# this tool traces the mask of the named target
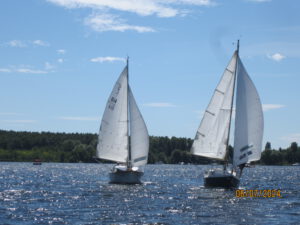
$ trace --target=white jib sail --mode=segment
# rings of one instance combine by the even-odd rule
[[[131,90],[129,86],[129,91],[128,95],[129,99],[130,123],[130,135],[131,157],[131,162],[132,166],[142,166],[146,164],[147,164],[149,147],[149,138],[147,128],[142,116],[139,110]]]
[[[230,113],[232,102],[232,98],[234,87],[234,76],[235,72],[236,64],[237,53],[235,52],[223,74],[223,75],[219,83],[205,112],[202,120],[196,134],[191,150],[192,154],[210,158],[219,159],[224,159],[226,152],[227,141],[230,123]]]
[[[254,85],[246,71],[240,59],[238,57],[237,74],[236,111],[235,123],[234,142],[234,154],[233,165],[237,166],[244,163],[250,163],[248,162],[259,160],[261,156],[262,143],[263,131],[263,116],[262,105],[257,91]]]
[[[128,112],[127,91],[127,83],[128,75],[127,77],[128,70],[126,66],[122,72],[114,86],[112,91],[107,102],[105,110],[102,119],[99,133],[97,149],[97,157],[103,159],[110,160],[118,162],[126,162],[128,157],[128,120],[127,116]]]

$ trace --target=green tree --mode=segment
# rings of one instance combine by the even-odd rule
[[[171,155],[170,162],[173,164],[177,164],[182,161],[182,151],[181,151],[177,149],[173,151]]]
[[[271,143],[269,142],[267,142],[265,146],[265,150],[271,150]]]
[[[298,144],[296,142],[292,142],[290,148],[293,152],[296,152],[298,148]]]

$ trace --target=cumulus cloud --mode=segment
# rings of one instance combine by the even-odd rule
[[[64,49],[59,49],[58,48],[57,53],[62,55],[66,53],[66,50]]]
[[[64,59],[60,58],[56,61],[59,63],[63,63],[64,61]]]
[[[48,42],[40,40],[27,41],[21,40],[12,40],[10,41],[3,45],[5,45],[11,47],[23,48],[33,46],[38,46],[47,47],[51,45]]]
[[[8,42],[7,45],[11,47],[17,47],[22,48],[27,46],[23,41],[17,40],[12,40]]]
[[[95,13],[87,17],[84,21],[85,25],[89,26],[95,31],[99,32],[110,31],[125,31],[129,30],[136,31],[141,33],[146,32],[152,32],[156,29],[149,27],[129,24],[124,20],[115,15],[111,15],[110,13],[116,13],[119,11],[132,13],[141,16],[155,16],[161,18],[167,18],[184,15],[189,11],[184,8],[187,6],[213,6],[217,4],[212,0],[121,0],[123,1],[117,0],[47,0],[47,1],[60,6],[71,9],[82,8],[89,8]]]
[[[30,65],[11,65],[7,68],[0,68],[0,73],[19,73],[36,74],[46,74],[50,72],[52,72],[52,70],[54,67],[55,66],[48,62],[45,62],[44,67],[43,69],[37,69]]]
[[[271,55],[268,55],[268,59],[269,58],[273,60],[278,62],[284,59],[285,58],[287,57],[280,53],[275,53]]]
[[[45,66],[44,66],[46,70],[51,70],[55,68],[55,66],[48,62],[45,62]]]
[[[177,10],[170,7],[164,5],[161,1],[151,0],[138,0],[140,1],[132,0],[108,0],[110,1],[104,0],[48,0],[48,1],[67,8],[85,8],[100,9],[104,9],[109,10],[109,9],[128,12],[135,13],[142,16],[147,16],[155,14],[160,17],[172,17],[178,14]],[[174,1],[165,1],[170,3],[174,3]]]
[[[175,107],[177,106],[173,104],[168,102],[155,102],[153,103],[147,103],[143,104],[144,106],[151,107]]]
[[[45,74],[49,72],[45,70],[40,70],[34,69],[27,67],[18,67],[20,68],[14,67],[10,67],[12,68],[0,68],[0,73],[20,73],[37,74]]]
[[[19,68],[21,69],[16,69],[15,72],[22,73],[37,74],[45,74],[49,72],[42,70],[38,70],[26,68]]]
[[[120,57],[114,57],[109,56],[105,57],[99,57],[93,58],[89,61],[94,62],[101,62],[99,63],[107,62],[111,62],[120,61],[125,62],[125,59]]]
[[[40,40],[34,40],[32,43],[35,45],[47,47],[51,45],[50,44],[44,41]]]
[[[148,32],[152,32],[156,31],[152,28],[150,27],[131,25],[127,24],[126,20],[121,19],[117,16],[109,14],[100,14],[98,15],[92,15],[86,18],[85,20],[85,24],[90,27],[94,30],[98,32],[113,31],[119,31],[123,32],[129,30],[136,31],[140,33]]]
[[[286,105],[276,104],[264,104],[262,105],[263,107],[263,111],[267,111],[275,109],[284,108],[285,106]]]

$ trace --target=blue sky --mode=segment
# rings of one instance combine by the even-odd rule
[[[114,84],[125,64],[124,58],[129,54],[130,60],[130,83],[137,102],[144,117],[150,135],[161,136],[193,137],[201,121],[202,115],[221,76],[235,49],[236,40],[240,39],[240,56],[260,95],[264,108],[265,125],[264,142],[270,141],[275,148],[289,146],[292,141],[300,142],[299,70],[300,48],[300,2],[293,0],[25,0],[2,0],[0,4],[0,25],[1,29],[0,42],[0,128],[7,130],[97,133],[107,99]]]

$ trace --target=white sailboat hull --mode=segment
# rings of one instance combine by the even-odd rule
[[[110,183],[115,184],[141,184],[141,177],[142,177],[144,173],[139,171],[129,171],[117,170],[110,173],[109,174],[110,179]]]
[[[216,170],[208,170],[204,177],[204,185],[205,187],[216,188],[238,188],[239,184],[239,179],[236,175],[235,173],[230,173],[230,172],[218,169],[214,169]]]

